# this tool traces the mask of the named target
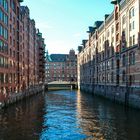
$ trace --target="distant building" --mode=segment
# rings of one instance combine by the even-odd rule
[[[46,61],[46,80],[47,82],[58,81],[62,81],[77,82],[77,55],[76,55],[74,50],[70,50],[69,54],[54,54],[48,55],[48,52],[46,58],[47,58]]]

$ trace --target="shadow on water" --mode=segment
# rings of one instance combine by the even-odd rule
[[[32,140],[39,139],[39,134],[41,133],[42,127],[43,118],[42,117],[44,113],[43,109],[45,100],[44,101],[44,96],[45,95],[41,94],[30,98],[28,98],[16,104],[14,104],[9,107],[5,109],[1,110],[0,115],[0,140]]]
[[[64,90],[62,91],[51,91],[45,94],[41,94],[28,99],[23,101],[8,108],[0,112],[0,140],[8,140],[10,137],[10,140],[33,140],[37,139],[44,140],[82,140],[86,139],[93,140],[100,139],[105,140],[103,139],[110,140],[139,140],[140,138],[139,131],[140,133],[140,111],[133,109],[125,110],[122,105],[115,104],[105,99],[101,98],[88,94],[77,91]]]
[[[92,136],[92,138],[100,139],[119,140],[139,140],[140,138],[139,131],[140,133],[140,127],[139,129],[140,123],[140,112],[139,110],[131,109],[127,109],[127,110],[121,105],[116,104],[110,101],[103,98],[97,97],[83,93],[79,93],[80,108],[79,117],[81,121],[81,126],[83,129],[84,133],[88,135],[88,136]]]

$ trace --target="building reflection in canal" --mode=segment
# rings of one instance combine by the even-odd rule
[[[83,96],[80,91],[77,91],[77,120],[79,124],[82,129],[84,134],[85,134],[90,138],[96,138],[101,139],[103,140],[104,138],[104,137],[101,131],[100,130],[97,119],[97,115],[95,114],[98,114],[93,112],[96,111],[92,108],[93,107],[89,105],[93,104],[88,101],[86,103],[84,100],[84,94]],[[84,101],[84,105],[83,102],[83,100]]]
[[[0,140],[33,140],[38,139],[42,129],[43,118],[42,117],[44,113],[43,111],[44,105],[44,100],[43,95],[37,95],[36,97],[32,97],[29,99],[27,99],[17,104],[15,104],[8,108],[4,110],[1,110],[0,115]]]
[[[87,139],[92,140],[140,140],[140,136],[139,134],[140,130],[139,125],[140,127],[140,114],[139,110],[131,109],[127,110],[121,105],[119,105],[102,98],[96,97],[90,94],[84,93],[77,91],[65,90],[67,91],[57,91],[49,92],[32,97],[10,107],[0,112],[0,140],[17,140],[34,140],[38,139],[43,140],[64,140],[68,139],[73,140],[82,140]]]
[[[83,133],[86,134],[89,138],[94,139],[99,139],[104,140],[102,139],[111,140],[121,139],[126,140],[139,140],[140,138],[139,131],[140,133],[140,127],[139,129],[140,123],[140,114],[138,110],[131,109],[127,110],[120,105],[111,102],[101,98],[92,96],[93,95],[88,95],[79,91],[77,93],[77,121],[82,129]]]

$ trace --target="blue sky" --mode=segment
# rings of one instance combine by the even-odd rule
[[[46,47],[50,54],[53,53],[69,53],[69,50],[73,48],[76,52],[77,50],[77,46],[81,44],[82,40],[83,39],[87,39],[89,35],[85,32],[88,30],[88,26],[93,26],[95,21],[98,20],[102,20],[104,19],[104,15],[109,13],[110,14],[113,10],[113,5],[110,4],[110,0],[23,0],[25,1],[21,4],[23,5],[27,5],[28,6],[30,10],[30,14],[32,19],[35,19],[36,23],[36,27],[40,29],[40,30],[43,34],[43,36],[45,39]]]

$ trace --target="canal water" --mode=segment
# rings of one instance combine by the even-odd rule
[[[11,106],[6,109],[0,111],[0,140],[140,140],[140,110],[131,109],[127,110],[122,106],[117,104],[112,103],[112,102],[89,94],[83,93],[79,91],[70,91],[54,91],[37,95],[37,96],[32,97]]]

